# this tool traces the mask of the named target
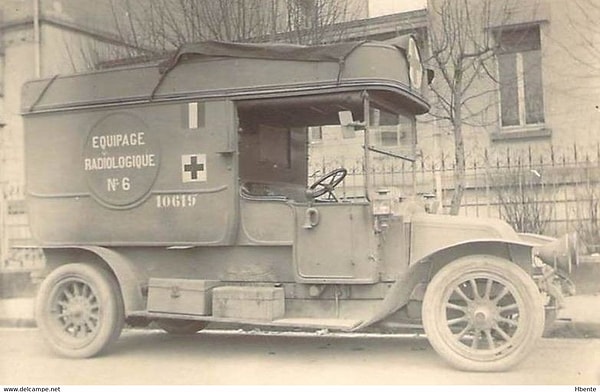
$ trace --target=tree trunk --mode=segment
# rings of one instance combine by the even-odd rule
[[[455,93],[453,104],[453,127],[455,151],[455,165],[453,177],[454,181],[454,192],[451,200],[450,215],[458,215],[460,209],[465,187],[465,156],[464,141],[462,131],[462,109],[461,105],[462,101],[462,95]],[[461,87],[459,78],[458,77],[457,90],[459,92]]]
[[[458,215],[461,205],[465,187],[465,166],[464,143],[462,136],[462,128],[455,128],[455,165],[453,177],[454,181],[454,192],[451,201],[450,215]]]

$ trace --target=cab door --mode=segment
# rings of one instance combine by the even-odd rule
[[[293,248],[297,282],[344,283],[373,283],[378,281],[379,269],[379,258],[377,251],[376,239],[373,228],[373,222],[369,203],[316,203],[311,206],[295,206],[295,233]]]

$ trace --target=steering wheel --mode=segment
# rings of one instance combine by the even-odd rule
[[[338,168],[324,175],[318,179],[308,188],[308,192],[309,196],[313,198],[317,198],[325,194],[328,194],[327,199],[329,200],[333,200],[337,202],[338,200],[333,191],[335,187],[341,183],[347,174],[347,170],[344,168]]]

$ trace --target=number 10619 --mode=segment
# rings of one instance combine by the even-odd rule
[[[156,208],[178,208],[195,207],[197,200],[197,195],[193,194],[179,194],[175,195],[156,195]]]

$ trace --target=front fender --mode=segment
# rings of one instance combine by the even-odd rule
[[[468,241],[456,244],[434,251],[412,264],[404,274],[399,276],[387,293],[385,297],[371,317],[352,329],[356,330],[366,327],[382,320],[391,315],[403,307],[407,305],[417,285],[428,283],[431,279],[441,268],[455,260],[468,256],[481,255],[488,255],[500,257],[509,260],[518,265],[531,275],[532,271],[532,244],[524,242],[492,239],[488,240]]]
[[[414,288],[420,283],[427,282],[430,274],[431,263],[423,262],[414,264],[408,268],[408,270],[398,278],[387,293],[385,297],[371,317],[357,325],[351,330],[358,330],[366,327],[384,319],[406,305]]]
[[[531,274],[533,269],[532,256],[533,244],[527,242],[498,239],[483,239],[472,241],[466,241],[451,245],[431,252],[416,262],[419,263],[429,261],[432,263],[432,276],[444,266],[450,262],[466,256],[479,255],[488,255],[500,257],[510,261],[518,265],[528,273]]]

